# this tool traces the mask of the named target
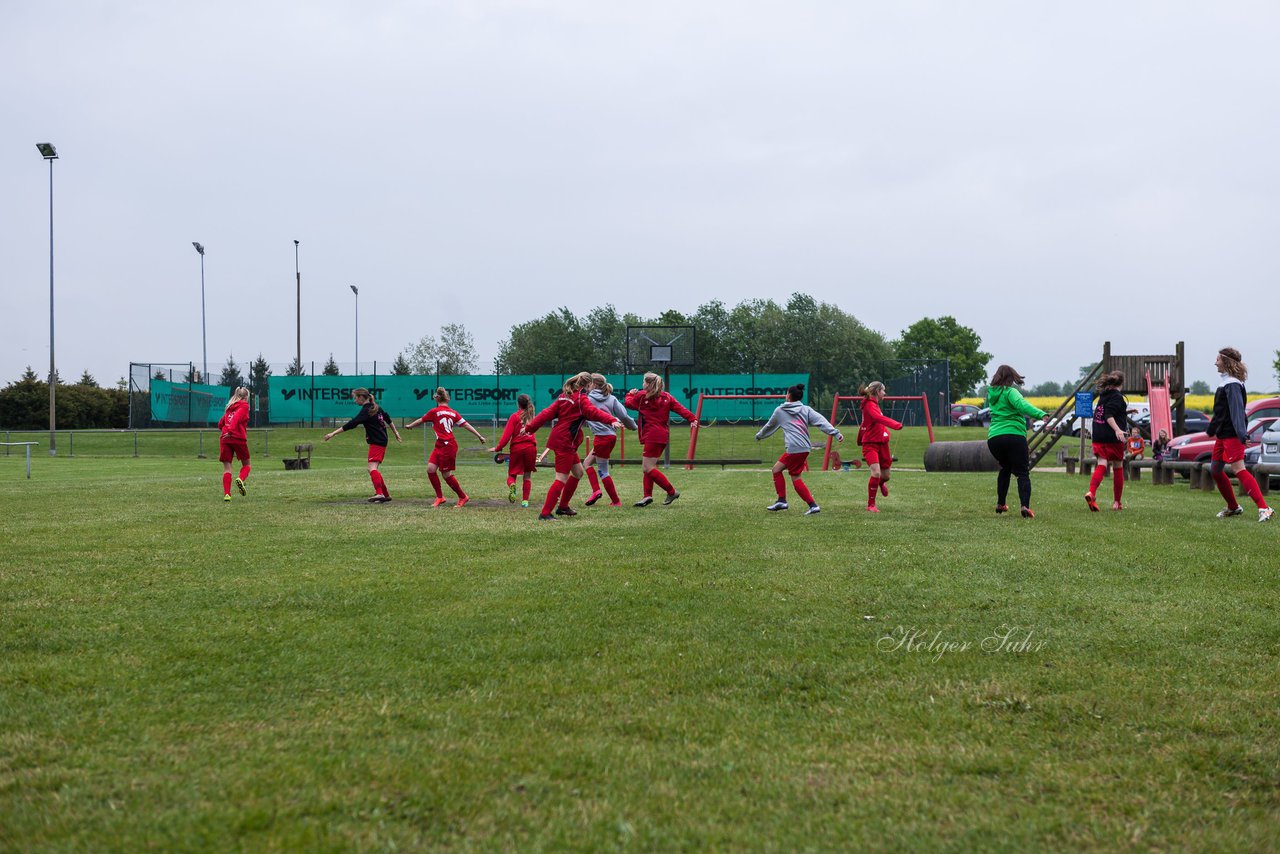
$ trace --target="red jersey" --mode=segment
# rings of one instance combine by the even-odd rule
[[[571,395],[563,394],[549,406],[529,421],[524,428],[524,433],[533,434],[537,428],[553,419],[557,419],[547,442],[547,447],[558,454],[573,452],[580,442],[583,424],[587,421],[593,421],[611,424],[618,420],[614,416],[597,408],[581,392]]]
[[[460,414],[449,407],[441,405],[432,409],[422,416],[422,421],[432,423],[436,437],[436,447],[446,447],[457,443],[453,430],[453,426],[467,423]]]
[[[521,432],[522,422],[522,412],[518,410],[509,417],[501,437],[495,447],[500,451],[510,442],[513,451],[523,447],[531,447],[536,449],[536,438],[533,430],[527,429]]]
[[[638,410],[638,437],[642,444],[667,444],[669,440],[669,418],[672,410],[691,423],[695,419],[695,415],[668,393],[664,391],[651,398],[647,398],[643,390],[633,390],[626,395],[625,404],[628,408]]]
[[[902,423],[883,415],[877,402],[870,398],[864,398],[861,408],[862,420],[857,433],[857,445],[884,443],[889,441],[889,429],[899,430],[903,427]]]
[[[249,404],[247,400],[241,400],[231,404],[218,423],[222,438],[241,441],[247,441],[247,429],[249,417]]]

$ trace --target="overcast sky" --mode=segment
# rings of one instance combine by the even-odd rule
[[[1275,388],[1280,200],[1280,5],[1273,2],[827,2],[532,0],[525,2],[161,2],[68,0],[44,5],[6,0],[0,10],[0,283],[4,322],[0,384],[48,367],[48,169],[34,143],[55,144],[56,362],[65,382],[88,370],[105,386],[125,374],[129,361],[202,361],[199,241],[206,245],[207,350],[213,376],[231,354],[243,367],[258,354],[283,365],[296,353],[294,239],[301,241],[303,360],[354,362],[355,299],[348,285],[360,287],[360,362],[388,365],[398,352],[444,323],[462,322],[474,335],[484,372],[511,326],[566,304],[581,312],[607,302],[642,315],[805,292],[838,305],[891,338],[920,317],[951,315],[980,333],[986,349],[1036,382],[1070,378],[1110,340],[1116,353],[1165,353],[1186,340],[1190,379],[1210,379],[1215,349],[1231,343],[1253,367],[1252,389]]]

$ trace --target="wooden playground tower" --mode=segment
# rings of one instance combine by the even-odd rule
[[[1181,435],[1184,431],[1185,407],[1185,375],[1184,342],[1178,342],[1173,355],[1119,355],[1111,353],[1111,341],[1104,342],[1102,360],[1080,380],[1076,387],[1049,417],[1056,424],[1075,421],[1075,394],[1091,390],[1098,377],[1105,373],[1118,370],[1125,376],[1125,383],[1120,393],[1127,395],[1138,394],[1146,396],[1151,405],[1153,434],[1157,428],[1158,413],[1164,412],[1166,402],[1173,410],[1170,436]],[[1031,466],[1035,466],[1047,455],[1062,434],[1056,431],[1034,433],[1029,443]]]

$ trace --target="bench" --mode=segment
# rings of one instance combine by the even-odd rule
[[[1070,456],[1064,456],[1061,461],[1065,464],[1067,475],[1074,475],[1078,463],[1079,465],[1081,474],[1089,477],[1096,462],[1095,458],[1088,457],[1082,460],[1076,457]]]
[[[310,468],[311,458],[313,447],[313,443],[300,443],[295,445],[296,458],[286,458],[283,460],[286,470],[306,470]],[[306,456],[302,456],[305,452]]]

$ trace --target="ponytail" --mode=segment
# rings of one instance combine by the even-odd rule
[[[876,394],[885,392],[887,387],[880,381],[872,381],[859,388],[859,392],[865,399],[869,400],[873,399]]]
[[[534,415],[534,407],[530,396],[526,394],[520,394],[517,400],[517,404],[520,411],[522,424],[526,424],[531,420]]]
[[[438,387],[434,394],[434,398],[438,404],[447,404],[450,400],[450,395],[447,389],[443,387]]]
[[[249,390],[245,387],[237,387],[233,392],[225,407],[224,412],[229,410],[233,405],[241,401],[247,401],[250,394]]]
[[[351,397],[356,398],[362,397],[366,398],[370,407],[370,414],[376,414],[380,411],[380,407],[368,389],[362,387],[353,390]]]
[[[664,383],[661,376],[653,372],[647,372],[644,376],[643,381],[643,385],[646,398],[651,400],[661,394],[664,389]]]

